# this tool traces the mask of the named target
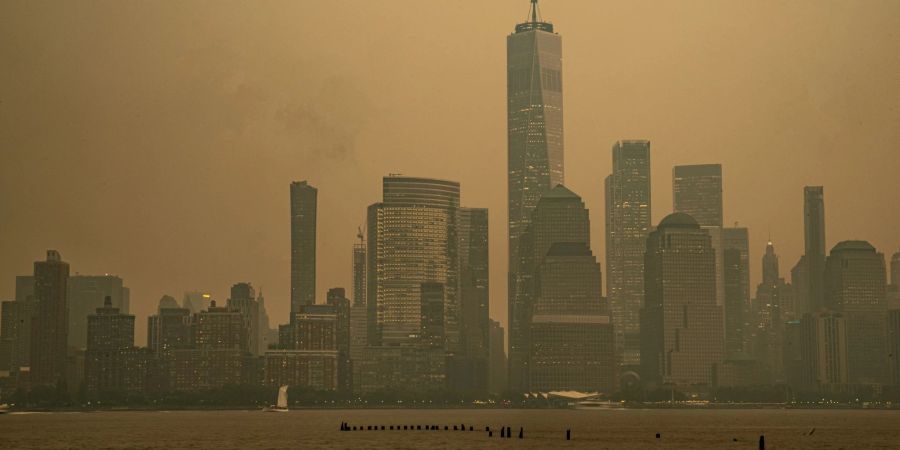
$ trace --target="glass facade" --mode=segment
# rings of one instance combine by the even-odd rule
[[[616,336],[616,344],[621,365],[638,366],[640,361],[640,311],[644,297],[644,253],[647,235],[651,225],[650,142],[641,140],[619,141],[612,148],[612,173],[605,180],[606,202],[606,241],[607,295],[609,299]]]

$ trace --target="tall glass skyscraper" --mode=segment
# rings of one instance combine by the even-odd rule
[[[368,210],[367,295],[369,345],[379,346],[423,344],[425,325],[423,318],[423,292],[433,294],[435,285],[440,285],[443,305],[443,338],[446,350],[457,351],[460,342],[459,317],[459,268],[457,226],[459,203],[459,183],[435,179],[393,176],[383,178],[383,202],[370,205]],[[431,304],[437,301],[430,295]]]
[[[640,311],[644,296],[644,253],[646,246],[646,238],[651,225],[650,142],[643,140],[627,140],[618,142],[612,148],[612,173],[605,179],[606,205],[607,295],[610,302],[620,363],[626,366],[637,366],[640,362]]]
[[[674,212],[685,213],[693,217],[702,227],[723,226],[723,208],[722,169],[720,164],[695,165],[674,166],[673,177]]]
[[[316,282],[316,229],[317,207],[317,189],[304,181],[292,183],[290,188],[291,214],[291,322],[294,314],[300,312],[301,306],[315,304]]]
[[[515,32],[507,37],[508,201],[509,275],[509,305],[515,303],[517,279],[516,270],[519,265],[519,239],[528,226],[531,214],[542,194],[553,187],[564,182],[562,75],[562,56],[561,37],[555,33],[552,24],[538,19],[537,0],[532,0],[530,20],[516,25]],[[517,388],[517,378],[511,374],[511,387]]]
[[[825,282],[824,278],[826,254],[825,245],[824,191],[822,186],[805,186],[804,191],[804,235],[805,249],[804,258],[806,274],[806,286],[799,286],[800,290],[804,291],[802,296],[804,300],[803,312],[816,312],[825,304]]]

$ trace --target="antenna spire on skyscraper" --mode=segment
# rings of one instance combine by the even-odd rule
[[[531,22],[533,23],[537,23],[538,21],[538,0],[531,0],[530,14]]]

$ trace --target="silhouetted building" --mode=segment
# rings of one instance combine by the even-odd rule
[[[886,284],[884,256],[866,241],[844,241],[835,245],[827,259],[825,266],[825,297],[827,306],[833,310],[842,313],[846,326],[849,384],[870,384],[879,385],[887,383],[889,374],[886,355],[888,354],[885,319],[887,312],[885,300],[885,288]]]
[[[459,199],[459,183],[433,179],[396,176],[388,176],[383,179],[383,202],[368,207],[368,242],[367,295],[369,344],[374,346],[417,344],[422,327],[422,283],[435,283],[443,285],[444,305],[444,348],[453,352],[460,350],[459,307],[459,264],[457,226]]]
[[[290,190],[291,214],[291,314],[299,312],[301,306],[315,304],[316,280],[316,235],[317,213],[317,189],[304,181],[291,183]]]
[[[30,381],[36,385],[55,384],[65,379],[66,369],[68,319],[67,300],[67,285],[69,274],[69,265],[61,260],[59,252],[48,249],[46,261],[34,262],[34,296],[37,302],[37,307],[32,326],[30,369]]]
[[[799,319],[785,321],[781,344],[782,352],[782,364],[785,383],[794,389],[801,389],[805,387],[805,366],[803,358],[804,352],[803,325]]]
[[[260,382],[252,376],[251,367],[254,361],[249,353],[249,334],[242,315],[239,311],[217,306],[215,301],[211,301],[208,309],[191,316],[192,344],[191,348],[181,349],[172,349],[169,353],[165,364],[170,388],[177,391],[210,389],[250,382]]]
[[[716,304],[715,275],[715,257],[709,234],[689,214],[673,213],[662,220],[655,231],[648,236],[645,260],[645,304],[642,314],[641,376],[644,381],[680,385],[715,384],[717,368],[724,358],[723,314],[721,306]]]
[[[424,395],[442,391],[446,386],[446,356],[443,349],[403,345],[405,346],[386,346],[368,347],[362,358],[353,362],[353,372],[354,394],[367,394],[380,392],[391,393],[402,392],[409,395]]]
[[[784,360],[785,322],[794,319],[791,285],[786,283],[780,275],[779,268],[779,261],[771,240],[767,245],[762,261],[762,282],[757,286],[756,297],[754,304],[755,328],[755,342],[753,348],[753,354],[761,363],[767,367],[773,380],[777,382],[787,381]]]
[[[32,295],[28,295],[27,299],[2,302],[2,310],[0,310],[0,371],[9,371],[11,376],[18,378],[19,369],[30,367],[31,341],[31,329],[34,315],[37,308],[37,303]]]
[[[806,186],[804,190],[804,255],[799,270],[803,275],[804,285],[799,285],[794,281],[795,289],[803,291],[799,297],[801,301],[799,313],[816,312],[825,306],[825,282],[824,278],[826,257],[825,248],[824,189],[820,186]]]
[[[900,387],[900,309],[893,309],[888,312],[888,348],[889,350],[888,361],[890,368],[892,385]]]
[[[505,340],[505,331],[498,321],[490,320],[490,363],[489,367],[490,373],[489,391],[492,393],[503,393],[507,388],[507,362]]]
[[[209,308],[211,299],[211,294],[205,291],[189,291],[184,293],[182,304],[182,307],[188,309],[191,314],[196,314]]]
[[[351,344],[351,311],[350,300],[346,298],[345,291],[343,288],[330,288],[327,294],[327,304],[333,308],[336,319],[335,325],[336,345],[338,352],[338,389],[348,393],[352,390],[352,373],[350,352]]]
[[[334,350],[280,350],[274,349],[266,352],[265,357],[265,384],[272,386],[280,386],[284,385],[304,387],[314,390],[335,390],[339,389],[338,351]]]
[[[87,317],[87,345],[84,354],[84,382],[89,397],[94,398],[105,393],[140,393],[144,391],[152,371],[156,366],[152,351],[134,347],[134,327],[135,319],[133,315],[121,313],[119,309],[113,306],[111,297],[107,296],[104,306],[96,309],[96,313]]]
[[[67,303],[69,311],[68,345],[77,348],[85,348],[87,341],[87,316],[93,314],[96,309],[104,306],[104,300],[108,295],[111,299],[112,306],[117,308],[124,314],[128,314],[130,309],[130,290],[124,286],[123,280],[119,276],[107,275],[92,276],[84,275],[75,275],[69,277],[68,286],[68,298]]]
[[[366,299],[367,281],[367,271],[366,244],[361,228],[357,235],[358,242],[353,245],[352,256],[353,284],[353,301],[350,311],[350,355],[351,361],[361,358],[364,350],[368,343],[368,312]]]
[[[601,300],[601,275],[600,266],[586,242],[559,242],[552,245],[538,267],[536,274],[532,316],[530,321],[529,390],[543,392],[554,391],[611,392],[614,386],[615,366],[613,329],[607,309]]]
[[[553,244],[563,242],[590,243],[589,216],[581,197],[562,185],[558,185],[544,194],[534,209],[526,231],[519,239],[519,264],[516,270],[516,287],[514,300],[509,306],[510,333],[509,358],[509,385],[512,390],[528,390],[528,360],[531,349],[530,338],[530,327],[535,289],[534,284],[534,275],[540,263]]]
[[[896,252],[892,256],[890,264],[890,283],[887,287],[886,296],[886,301],[889,309],[900,309],[900,252]]]
[[[801,380],[804,387],[828,391],[844,390],[849,381],[848,358],[848,339],[846,323],[843,316],[839,313],[823,311],[815,314],[805,314],[801,320],[801,342],[802,376]]]
[[[267,326],[261,325],[261,309],[260,304],[256,298],[256,294],[255,290],[250,283],[243,282],[232,285],[231,289],[231,295],[227,301],[226,306],[229,310],[238,311],[242,316],[249,340],[249,350],[252,355],[260,355],[264,352],[266,348],[263,343],[266,339]]]
[[[177,303],[173,308],[171,302],[165,301],[167,296],[160,301],[156,315],[148,316],[147,345],[150,350],[162,356],[166,355],[172,350],[190,348],[193,344],[191,326],[191,314],[189,309],[177,307]]]
[[[472,390],[487,393],[489,385],[489,362],[488,364],[490,332],[489,303],[489,253],[488,210],[480,208],[459,208],[459,250],[460,260],[462,353],[455,356],[457,363],[462,362],[462,368],[453,381],[459,390]]]
[[[642,140],[618,141],[612,148],[612,173],[605,179],[606,201],[606,245],[607,291],[616,337],[617,352],[621,364],[635,368],[640,362],[640,310],[643,303],[644,291],[643,267],[646,238],[651,226],[651,199],[650,142]]]
[[[562,91],[562,50],[561,37],[555,33],[552,24],[538,19],[536,2],[532,6],[530,20],[516,25],[515,32],[507,37],[508,217],[509,284],[508,304],[513,305],[517,301],[517,290],[520,282],[516,271],[520,268],[520,237],[527,229],[534,209],[544,192],[564,182],[563,100]],[[521,381],[523,354],[527,353],[527,347],[520,338],[519,323],[513,322],[510,328],[510,364],[519,368],[510,372],[510,384],[515,388],[522,388]]]
[[[694,165],[674,166],[673,175],[674,212],[679,212],[687,214],[694,218],[700,226],[708,226],[723,227],[723,205],[722,168],[720,164],[705,164],[701,165]]]
[[[726,354],[750,351],[751,336],[754,330],[750,328],[751,317],[750,302],[749,234],[747,228],[722,228],[723,257],[724,263],[723,279],[725,292],[724,312],[725,320]]]

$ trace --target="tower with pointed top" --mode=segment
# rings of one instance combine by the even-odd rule
[[[537,0],[532,0],[528,20],[515,26],[515,31],[507,37],[507,120],[508,142],[508,205],[509,285],[510,320],[512,320],[518,277],[520,238],[528,226],[532,212],[544,192],[564,182],[563,155],[562,45],[560,36],[554,32],[553,24],[539,19]],[[511,373],[510,383],[512,388],[519,388],[517,377]],[[511,338],[510,345],[516,345]]]

